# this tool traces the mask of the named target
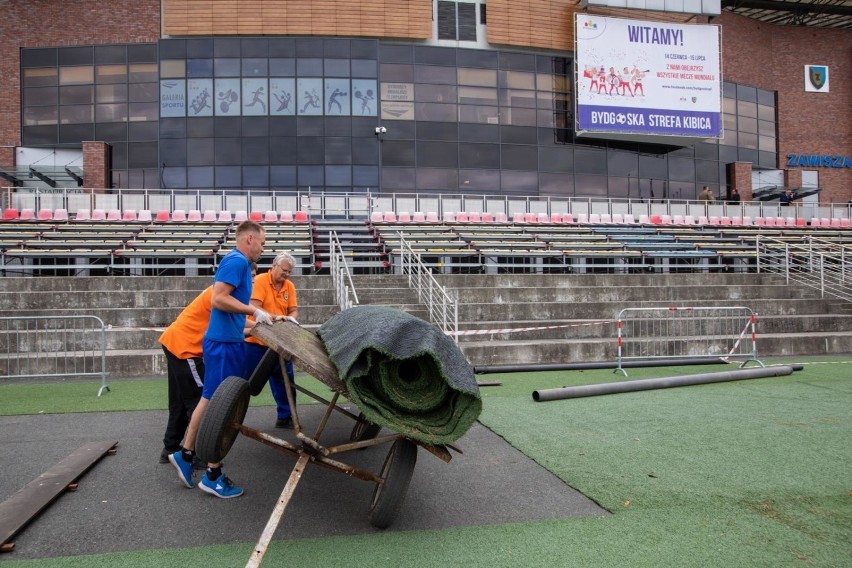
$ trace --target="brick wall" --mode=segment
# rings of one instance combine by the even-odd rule
[[[721,21],[723,28],[723,73],[726,80],[778,91],[779,168],[784,169],[788,153],[831,155],[852,155],[852,35],[849,31],[818,28],[782,27],[763,24],[747,18],[725,13],[716,22]],[[819,197],[821,203],[839,202],[844,203],[852,199],[852,169],[818,168],[820,185],[825,189]],[[830,93],[804,92],[804,64],[825,65],[829,67]]]
[[[146,42],[158,41],[160,34],[160,0],[7,0],[2,3],[2,17],[0,23],[0,75],[3,79],[4,93],[0,100],[0,146],[8,145],[13,146],[20,145],[20,47],[35,47],[100,44]],[[1,165],[13,165],[4,161]],[[5,155],[0,153],[0,158],[5,159]]]
[[[83,141],[83,160],[84,180],[86,187],[101,189],[109,188],[111,179],[110,173],[109,154],[109,146],[106,142],[92,141]]]
[[[741,201],[751,201],[753,197],[752,190],[753,190],[751,178],[752,176],[752,164],[749,162],[734,162],[727,165],[727,171],[729,183],[731,188],[736,188],[740,195]]]

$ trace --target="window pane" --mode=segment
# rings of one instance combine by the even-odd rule
[[[159,103],[131,103],[129,106],[129,121],[137,121],[158,120]]]
[[[158,81],[157,64],[153,63],[138,63],[129,65],[129,79],[130,83]]]
[[[459,87],[458,95],[460,103],[468,104],[489,105],[498,105],[497,90],[493,88],[475,87]]]
[[[129,100],[132,102],[144,102],[157,101],[159,96],[159,87],[158,83],[131,83],[129,86]]]
[[[536,108],[536,93],[533,91],[527,91],[502,88],[498,90],[500,105],[503,106]]]
[[[80,67],[63,67],[59,68],[59,82],[61,85],[87,83],[93,83],[94,71],[93,66],[82,66]]]
[[[25,107],[34,106],[55,105],[58,104],[58,91],[56,87],[45,87],[41,88],[30,88],[24,89],[24,103]]]
[[[738,146],[753,149],[757,149],[757,135],[755,134],[740,132],[738,135]]]
[[[537,113],[535,109],[509,108],[500,108],[500,123],[504,125],[529,126],[536,126],[537,122]]]
[[[218,58],[214,60],[214,73],[216,77],[239,77],[240,73],[240,59],[224,58]]]
[[[30,87],[41,86],[56,85],[58,81],[58,73],[56,68],[39,68],[35,69],[23,69],[24,81],[24,86]]]
[[[771,121],[775,121],[775,106],[758,105],[758,118],[762,120]]]
[[[94,92],[93,86],[89,85],[83,85],[77,86],[60,87],[59,92],[60,104],[64,105],[83,104],[89,104],[93,102],[94,98],[93,92]]]
[[[72,106],[64,106],[60,107],[60,123],[63,124],[93,122],[93,109],[92,105],[76,105]]]
[[[339,59],[325,59],[324,62],[325,76],[330,77],[349,77],[350,73],[349,60]]]
[[[352,170],[350,166],[341,166],[329,165],[325,167],[325,183],[329,186],[347,186],[352,185]]]
[[[415,68],[415,81],[419,83],[456,84],[457,80],[456,73],[456,69],[449,67],[443,67],[424,65],[417,65]]]
[[[56,124],[58,115],[58,108],[55,106],[49,106],[45,107],[30,107],[25,109],[24,114],[24,126],[30,126]]]
[[[499,71],[499,86],[504,87],[524,89],[535,89],[535,74],[515,71]]]
[[[490,124],[499,124],[499,114],[498,107],[494,106],[466,105],[459,105],[459,122],[469,123]]]
[[[128,96],[126,84],[109,84],[105,85],[98,85],[96,88],[96,102],[105,103],[126,102]]]
[[[457,121],[457,105],[452,104],[415,103],[415,117],[417,120],[430,121],[446,121],[453,122]]]
[[[757,120],[753,118],[744,117],[740,116],[738,119],[738,128],[741,132],[756,133],[757,131]]]
[[[316,58],[299,58],[296,62],[297,76],[304,77],[319,77],[323,75],[323,63],[322,59]]]
[[[538,171],[538,166],[537,160],[538,156],[537,146],[525,146],[506,144],[501,145],[501,164],[503,169],[514,170]]]
[[[270,76],[277,77],[291,77],[295,76],[295,59],[291,58],[274,58],[269,60],[269,68]]]
[[[759,150],[764,151],[773,152],[777,152],[776,145],[776,141],[774,136],[759,136]]]
[[[353,77],[364,78],[373,78],[377,77],[377,63],[373,60],[353,59],[351,62],[351,74]]]
[[[263,77],[268,76],[268,60],[265,58],[249,58],[245,59],[242,59],[242,75],[245,77]]]
[[[496,70],[490,69],[480,69],[458,68],[458,85],[468,85],[490,87],[496,86],[496,82],[497,74]]]
[[[186,67],[186,60],[164,60],[160,62],[160,78],[183,78],[186,74],[185,65]]]
[[[439,85],[417,84],[414,91],[415,101],[422,102],[455,102],[457,97],[457,87],[449,85]]]
[[[127,80],[127,65],[99,65],[96,70],[98,83],[125,83]]]
[[[412,65],[394,64],[381,64],[381,75],[382,81],[393,82],[404,82],[409,83],[414,81],[414,68]]]
[[[127,120],[127,104],[98,104],[96,107],[96,122],[122,122]]]
[[[757,116],[757,104],[753,102],[738,101],[737,106],[737,115],[742,116],[756,118]]]
[[[187,62],[186,72],[188,78],[207,78],[213,76],[213,59],[188,59]]]

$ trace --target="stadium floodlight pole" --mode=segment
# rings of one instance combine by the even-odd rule
[[[723,372],[645,379],[593,384],[533,391],[532,396],[534,401],[538,402],[632,392],[711,383],[769,377],[786,376],[802,369],[803,365],[779,365]]]

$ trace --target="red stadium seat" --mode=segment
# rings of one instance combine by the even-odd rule
[[[53,220],[53,211],[50,209],[43,209],[38,210],[37,219],[40,221],[46,221]]]
[[[512,217],[512,222],[515,223],[525,223],[525,213],[521,212],[513,212]]]
[[[840,227],[843,228],[848,228],[852,227],[852,221],[848,218],[841,218],[840,221]]]
[[[23,208],[20,212],[19,220],[24,221],[30,221],[36,219],[35,211],[31,208]]]
[[[401,223],[410,223],[411,221],[411,216],[409,212],[401,211],[398,216],[398,221]]]
[[[168,222],[170,219],[170,212],[167,210],[161,210],[157,211],[156,216],[154,220],[157,222]]]
[[[102,221],[106,220],[106,211],[103,209],[93,209],[90,219],[92,221]]]
[[[190,210],[187,215],[187,221],[192,222],[198,222],[202,220],[202,215],[200,210]]]
[[[469,222],[469,214],[466,212],[459,212],[456,217],[456,221],[461,223],[465,223]]]
[[[264,217],[263,213],[259,211],[251,211],[249,215],[249,220],[260,223],[259,222],[263,221]]]
[[[19,212],[17,208],[6,208],[3,213],[3,220],[17,220],[19,217]]]
[[[122,221],[122,212],[118,209],[111,209],[107,211],[106,217],[105,221]]]
[[[68,213],[67,209],[61,208],[57,208],[53,213],[53,221],[68,221],[69,219]]]
[[[136,210],[132,209],[125,209],[122,215],[122,221],[132,222],[137,220],[137,214]]]
[[[397,218],[395,212],[390,211],[386,211],[383,216],[383,221],[393,223],[397,222]],[[308,220],[306,216],[305,221]]]
[[[185,222],[187,219],[186,212],[181,209],[177,209],[172,212],[172,222]]]
[[[308,220],[308,215],[306,211],[296,211],[295,216],[295,221],[298,222],[307,222]]]
[[[89,209],[85,209],[81,208],[82,209],[78,209],[74,218],[75,221],[88,221],[91,219],[91,215]]]

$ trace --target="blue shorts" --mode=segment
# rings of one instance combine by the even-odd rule
[[[210,400],[218,387],[227,377],[236,376],[246,379],[243,375],[245,359],[245,342],[220,342],[204,338],[202,346],[204,367],[205,371],[202,398]]]

